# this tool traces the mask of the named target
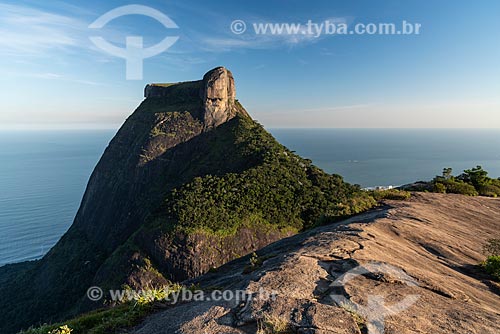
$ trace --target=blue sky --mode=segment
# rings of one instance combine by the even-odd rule
[[[0,6],[0,128],[117,128],[142,100],[143,88],[148,82],[174,82],[199,79],[209,69],[222,65],[230,69],[236,78],[238,98],[253,116],[267,127],[422,128],[466,127],[483,128],[500,128],[500,2],[496,1],[318,1],[273,0],[233,1],[55,1],[1,1]],[[178,25],[179,29],[167,29],[151,18],[135,15],[117,18],[97,33],[116,45],[124,47],[126,35],[144,36],[145,47],[156,44],[166,36],[179,36],[178,42],[165,52],[144,61],[144,79],[137,81],[125,80],[125,60],[101,52],[88,38],[97,34],[87,26],[111,9],[128,4],[139,4],[152,7],[167,15]],[[319,37],[255,35],[251,28],[251,23],[307,23],[308,19],[318,23],[329,19],[348,24],[389,22],[398,24],[404,20],[422,25],[420,35],[323,35]],[[250,28],[243,35],[234,35],[229,26],[236,19],[244,20]]]

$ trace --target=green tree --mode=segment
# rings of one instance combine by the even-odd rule
[[[448,180],[449,179],[452,177],[452,170],[453,172],[452,168],[448,167],[449,168],[444,168],[443,171],[442,175],[444,179]]]
[[[477,167],[470,169],[465,170],[464,172],[459,178],[463,181],[467,183],[471,184],[477,189],[479,189],[486,186],[490,183],[491,179],[488,176],[488,172],[484,170],[483,170],[482,166],[477,166]]]

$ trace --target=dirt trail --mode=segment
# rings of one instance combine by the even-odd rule
[[[474,198],[457,195],[414,194],[411,200],[403,202],[387,201],[387,206],[333,225],[325,226],[277,242],[257,252],[262,263],[249,271],[249,257],[234,261],[222,267],[216,272],[201,277],[196,281],[206,290],[219,289],[242,290],[256,294],[261,290],[277,292],[276,298],[255,298],[246,302],[193,301],[170,306],[147,319],[130,333],[141,334],[180,333],[267,333],[280,330],[287,333],[367,333],[448,333],[500,333],[500,286],[479,270],[477,264],[483,259],[482,246],[487,239],[500,236],[500,199]],[[346,272],[354,272],[363,267],[372,271],[361,275],[343,276]],[[395,314],[383,316],[396,304],[402,308]],[[346,283],[339,283],[344,276]],[[357,310],[351,305],[360,305]]]

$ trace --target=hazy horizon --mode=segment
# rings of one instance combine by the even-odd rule
[[[147,83],[198,80],[211,68],[222,65],[233,72],[236,81],[237,97],[254,118],[267,127],[346,128],[500,128],[500,78],[498,33],[500,26],[497,15],[500,3],[493,1],[460,3],[449,1],[423,3],[419,1],[367,1],[345,2],[317,1],[313,4],[290,0],[285,7],[280,1],[258,1],[236,4],[227,0],[183,3],[148,1],[145,5],[168,16],[179,28],[167,29],[155,20],[141,15],[127,15],[114,19],[101,29],[92,29],[88,26],[105,13],[127,3],[115,0],[104,3],[93,0],[83,6],[76,1],[37,3],[30,1],[4,1],[0,6],[0,61],[2,72],[0,79],[0,128],[22,127],[51,128],[63,127],[80,128],[96,127],[117,128],[143,100],[143,88]],[[421,26],[419,33],[411,35],[356,35],[326,34],[310,36],[304,30],[297,34],[258,34],[250,29],[255,24],[267,23],[306,24],[310,21],[344,23],[351,28],[359,24],[374,24],[410,22]],[[126,80],[125,60],[106,53],[91,42],[92,36],[101,36],[117,47],[123,47],[127,36],[142,36],[145,48],[154,45],[167,36],[178,36],[177,42],[164,52],[143,60],[143,80]],[[248,29],[242,34],[232,31],[232,23],[245,21]]]

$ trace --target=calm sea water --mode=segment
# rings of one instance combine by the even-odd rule
[[[91,172],[115,131],[30,132],[0,132],[0,266],[9,263],[40,258],[52,247],[71,224],[77,210]],[[281,142],[299,154],[312,160],[317,165],[329,172],[343,175],[347,181],[367,187],[381,185],[399,185],[418,180],[430,179],[445,167],[453,167],[457,172],[480,164],[496,177],[500,177],[500,130],[358,130],[336,129],[307,130],[273,129],[272,133]]]
[[[311,159],[314,163],[328,172],[342,175],[347,181],[367,187],[382,185],[401,185],[420,180],[428,180],[441,173],[443,167],[452,167],[456,173],[480,164],[490,172],[490,176],[500,177],[500,129],[476,130],[471,129],[463,130],[416,130],[392,129],[388,130],[374,129],[318,129],[301,130],[280,129],[271,131],[278,140],[302,156]]]
[[[9,132],[0,132],[0,265],[39,258],[47,252],[70,226],[77,210],[90,174],[113,134],[111,131],[35,132]]]

